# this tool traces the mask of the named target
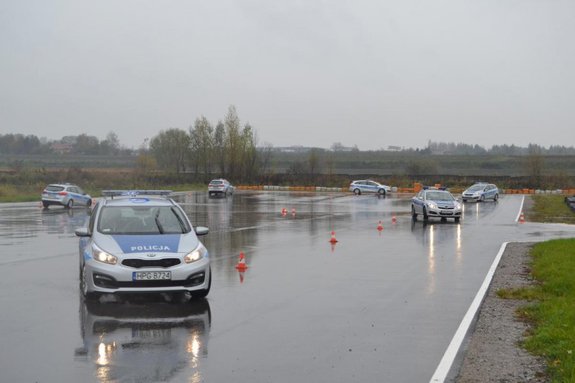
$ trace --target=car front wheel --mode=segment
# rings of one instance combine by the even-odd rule
[[[199,290],[197,291],[191,292],[192,300],[194,299],[205,298],[208,294],[211,288],[212,280],[211,268],[210,267],[209,274],[209,278],[208,285],[206,289]]]
[[[86,281],[87,276],[86,273],[86,268],[84,264],[81,271],[80,284],[81,293],[86,300],[98,300],[101,294],[96,292],[92,292],[88,291],[88,287]]]
[[[385,189],[379,189],[378,191],[379,195],[384,196],[386,195],[386,193]]]
[[[411,207],[411,212],[412,218],[415,222],[417,219],[417,212],[416,214],[415,209],[413,205]]]
[[[423,211],[423,217],[424,221],[428,221],[428,217],[429,219],[426,208],[424,206]]]
[[[355,190],[353,191],[355,195],[360,195],[361,193],[360,189],[356,188],[357,189],[353,189]]]
[[[494,201],[497,201],[498,199],[498,194],[495,194],[494,197]]]

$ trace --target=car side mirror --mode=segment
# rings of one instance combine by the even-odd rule
[[[82,227],[84,228],[79,228],[75,230],[75,235],[79,237],[89,237],[92,235],[87,227]]]
[[[195,227],[195,232],[197,236],[203,236],[208,234],[209,232],[209,228],[201,226],[197,226],[199,227]]]

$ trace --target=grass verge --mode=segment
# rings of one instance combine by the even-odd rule
[[[36,201],[40,202],[41,198],[41,193],[46,185],[42,184],[43,185],[26,186],[4,185],[0,185],[0,203],[5,202],[32,202]],[[204,184],[191,184],[165,185],[159,186],[154,184],[152,185],[146,185],[142,184],[137,187],[139,189],[159,189],[177,191],[198,191],[207,190],[207,186]],[[97,197],[101,196],[101,190],[90,186],[82,188],[93,197]],[[135,189],[132,187],[118,187],[122,189]]]
[[[533,195],[532,198],[533,202],[533,206],[527,214],[527,220],[534,222],[547,222],[562,223],[575,224],[575,212],[571,211],[564,200],[565,196],[563,195]]]
[[[507,289],[498,291],[498,296],[503,298],[524,299],[531,301],[529,305],[520,308],[516,313],[520,318],[532,322],[533,326],[523,343],[523,347],[534,354],[542,356],[547,359],[549,376],[553,382],[575,382],[575,238],[552,240],[534,245],[531,251],[532,258],[531,273],[536,282],[533,286],[519,289]]]

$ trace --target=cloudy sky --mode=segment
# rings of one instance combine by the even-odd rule
[[[364,150],[390,146],[425,147],[428,140],[477,144],[488,147],[495,144],[575,145],[575,2],[567,0],[189,0],[0,0],[0,134],[15,133],[31,134],[52,139],[84,133],[104,139],[108,132],[116,132],[123,146],[137,147],[145,140],[168,128],[187,128],[202,114],[215,124],[225,116],[229,105],[235,105],[242,123],[248,122],[256,129],[260,143],[330,147],[335,141]]]

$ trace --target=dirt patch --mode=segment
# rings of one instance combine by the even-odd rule
[[[521,382],[540,383],[549,381],[545,376],[545,369],[546,365],[544,359],[532,355],[521,348],[519,344],[528,328],[527,323],[517,320],[514,314],[517,308],[526,304],[523,300],[502,299],[496,296],[498,289],[523,287],[533,283],[528,270],[530,259],[529,252],[533,243],[509,243],[502,257],[479,313],[477,322],[470,339],[459,374],[455,381],[461,383],[498,382],[502,383]]]

